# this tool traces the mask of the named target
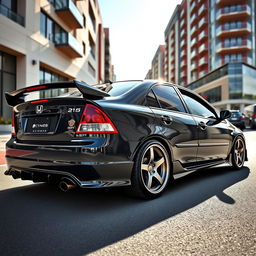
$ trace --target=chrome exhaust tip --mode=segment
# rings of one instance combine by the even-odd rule
[[[76,186],[73,181],[72,181],[68,179],[63,179],[65,180],[61,180],[59,184],[59,187],[61,191],[66,192],[70,190],[75,188]]]

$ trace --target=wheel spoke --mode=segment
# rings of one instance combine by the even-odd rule
[[[152,146],[150,149],[150,160],[151,162],[154,161],[154,149]]]
[[[163,183],[163,179],[162,178],[157,171],[154,176],[158,181],[161,185]]]
[[[148,165],[146,164],[142,164],[141,167],[142,170],[148,171]]]
[[[148,176],[147,185],[145,185],[149,188],[147,189],[151,189],[152,183],[152,175],[148,174]]]
[[[155,167],[157,168],[162,165],[165,161],[164,157],[161,158],[157,161],[155,163]]]

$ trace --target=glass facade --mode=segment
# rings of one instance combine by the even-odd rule
[[[202,93],[199,94],[206,100],[211,103],[215,103],[216,102],[221,101],[221,86],[217,86],[219,87],[216,87],[212,89],[206,91]]]
[[[5,120],[7,120],[11,119],[12,113],[12,108],[8,106],[6,101],[5,98],[5,92],[9,92],[15,90],[16,88],[16,57],[6,53],[0,51],[0,103],[0,116],[3,116]]]

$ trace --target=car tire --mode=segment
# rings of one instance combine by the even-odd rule
[[[130,193],[134,196],[145,199],[153,199],[161,195],[167,186],[169,180],[172,175],[170,168],[170,158],[169,154],[163,144],[158,141],[154,140],[150,140],[143,144],[136,155],[133,168],[131,179],[131,188]]]
[[[246,152],[245,143],[243,138],[239,136],[235,141],[231,152],[231,163],[232,169],[237,170],[241,169],[244,165],[245,158],[246,156]]]

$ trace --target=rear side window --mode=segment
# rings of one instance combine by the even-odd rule
[[[152,90],[151,89],[146,98],[146,105],[150,107],[153,107],[160,108],[160,107],[156,98]]]
[[[162,108],[164,109],[182,112],[186,112],[184,107],[178,95],[173,87],[169,86],[155,86],[153,89],[154,92]]]

